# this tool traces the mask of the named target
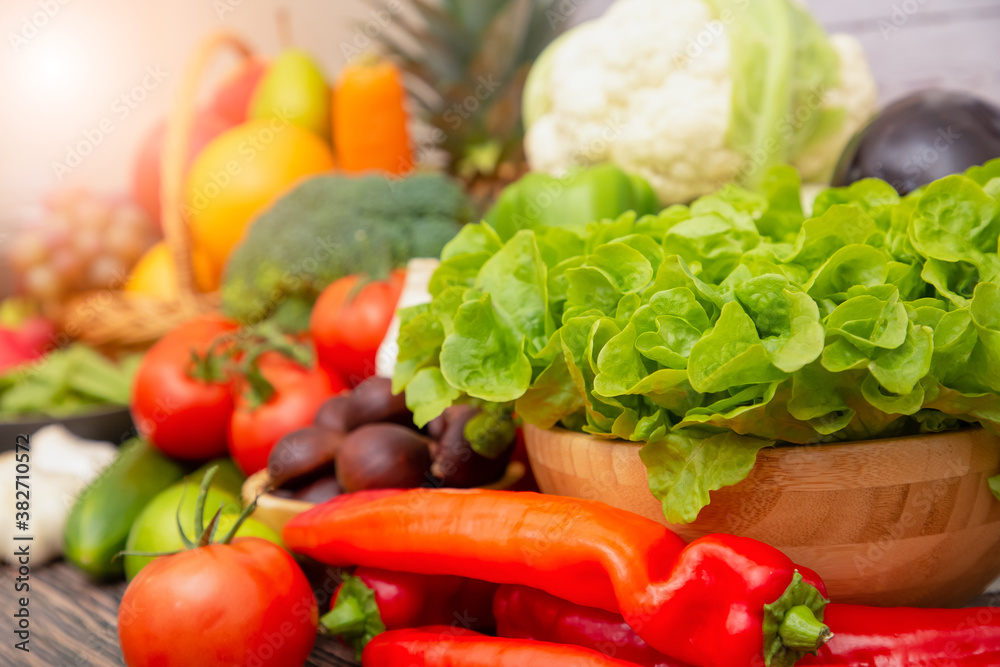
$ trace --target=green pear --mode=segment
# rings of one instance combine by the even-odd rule
[[[285,51],[273,62],[256,87],[250,105],[250,117],[256,119],[279,118],[291,122],[328,140],[331,134],[330,108],[331,92],[324,76],[316,62],[305,51],[298,49],[290,49]]]

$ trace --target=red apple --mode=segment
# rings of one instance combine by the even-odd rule
[[[134,165],[132,190],[135,201],[139,203],[156,223],[160,225],[160,205],[161,159],[166,129],[166,121],[161,121],[149,133],[143,142],[136,157]],[[238,123],[209,110],[204,110],[197,113],[192,132],[186,167],[189,167],[203,147],[209,143],[216,137]]]
[[[29,317],[21,323],[19,327],[13,331],[23,353],[32,357],[36,358],[51,351],[55,347],[58,339],[56,326],[49,320],[38,315]]]
[[[20,349],[16,334],[12,331],[0,327],[0,374],[3,374],[33,359],[29,356]]]
[[[269,63],[260,57],[252,57],[241,62],[220,84],[208,105],[209,110],[220,116],[229,120],[235,125],[246,121],[250,101],[259,81],[267,70]]]
[[[52,322],[39,316],[30,316],[15,328],[0,326],[0,374],[41,357],[56,347],[57,337],[57,330]]]

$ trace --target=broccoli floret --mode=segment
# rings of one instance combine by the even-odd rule
[[[462,188],[444,175],[428,173],[397,179],[376,175],[357,176],[325,175],[308,179],[260,215],[253,223],[227,263],[222,286],[223,311],[245,324],[272,317],[291,327],[299,325],[322,289],[334,280],[356,272],[379,278],[415,257],[435,257],[471,215],[471,206]]]

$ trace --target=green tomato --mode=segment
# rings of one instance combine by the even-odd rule
[[[187,537],[194,540],[194,525],[198,488],[189,481],[185,492],[185,483],[179,483],[163,491],[148,504],[131,528],[125,550],[131,552],[167,553],[186,549],[178,528],[177,516],[180,505],[180,522]],[[243,508],[233,494],[213,488],[208,491],[204,509],[204,522],[206,527],[218,509],[222,509],[216,532],[217,538],[225,535],[235,523]],[[249,517],[236,532],[236,537],[255,536],[283,546],[279,535],[266,525]],[[126,577],[130,580],[146,565],[155,558],[146,556],[126,555],[124,561]]]
[[[221,490],[239,499],[246,478],[231,458],[225,457],[209,461],[193,472],[185,477],[188,486],[189,492],[196,496],[205,474],[212,468],[217,468],[212,480],[211,487],[216,490]]]

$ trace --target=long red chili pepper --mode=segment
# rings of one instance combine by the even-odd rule
[[[362,658],[362,667],[636,667],[633,663],[611,658],[592,650],[574,646],[492,637],[450,627],[430,627],[426,628],[391,631],[380,635],[371,641],[365,649]]]
[[[805,656],[799,666],[895,667],[917,666],[922,667],[976,667],[1000,664],[1000,609],[943,609],[881,608],[829,603],[825,610],[824,621],[835,630],[835,636],[820,649],[817,656]],[[645,644],[619,614],[574,604],[539,590],[517,585],[503,585],[498,590],[493,603],[498,636],[571,644],[594,649],[611,656],[649,667],[671,667],[677,663]]]
[[[580,605],[558,598],[538,589],[517,585],[501,585],[495,595],[493,608],[498,636],[509,638],[532,640],[580,646],[592,649],[609,656],[647,667],[684,667],[681,663],[668,657],[652,648],[629,627],[619,613]]]
[[[835,631],[835,637],[818,652],[817,656],[807,656],[800,665],[903,667],[983,667],[1000,665],[1000,609],[988,608],[946,609],[881,608],[844,604],[831,604],[826,607],[825,619]]]
[[[685,546],[682,539],[652,520],[597,502],[535,494],[479,490],[420,489],[358,493],[335,498],[292,519],[282,533],[286,546],[333,566],[353,564],[426,574],[451,574],[503,583],[522,583],[576,603],[621,612],[630,626],[650,645],[673,658],[701,667],[744,667],[762,661],[768,665],[788,666],[829,639],[829,629],[820,622],[826,592],[815,573],[795,565],[778,550],[751,539],[724,535],[708,535]]]
[[[328,633],[339,637],[360,654],[365,645],[376,635],[387,630],[414,628],[425,625],[454,625],[465,628],[492,628],[495,624],[492,608],[493,599],[498,586],[494,583],[448,575],[432,576],[362,567],[358,567],[352,575],[345,575],[342,583],[334,593],[330,611],[321,618],[321,623]]]

